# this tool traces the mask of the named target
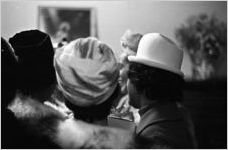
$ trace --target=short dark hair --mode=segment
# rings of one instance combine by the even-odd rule
[[[146,97],[152,100],[164,100],[177,101],[181,101],[182,99],[182,89],[184,81],[184,80],[181,76],[171,72],[162,69],[156,68],[133,62],[130,62],[129,70],[128,73],[128,77],[133,85],[135,86],[137,91],[141,92],[145,92]]]

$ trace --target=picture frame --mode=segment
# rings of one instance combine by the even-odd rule
[[[84,38],[90,36],[96,37],[98,38],[97,32],[96,13],[95,9],[93,8],[63,7],[43,6],[39,6],[38,15],[38,29],[50,35],[54,48],[56,48],[58,44],[59,43],[63,41],[69,42],[78,38]]]

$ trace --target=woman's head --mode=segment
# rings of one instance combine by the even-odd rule
[[[19,83],[19,89],[24,95],[38,96],[37,93],[43,93],[43,96],[47,97],[50,96],[52,90],[50,90],[56,82],[55,70],[53,64],[54,52],[50,38],[47,34],[37,30],[27,30],[29,31],[25,31],[18,33],[12,37],[9,41],[14,49],[16,55],[18,59],[18,67],[19,71],[18,75]]]
[[[134,32],[128,29],[122,36],[120,40],[121,45],[123,52],[128,54],[130,55],[134,54],[132,55],[136,54],[138,47],[140,39],[141,41],[142,35],[142,34]]]
[[[118,67],[116,59],[112,50],[107,44],[103,43],[95,38],[90,37],[86,38],[80,38],[73,41],[61,48],[56,50],[55,57],[55,62],[54,60],[56,70],[58,85],[64,96],[72,103],[77,106],[86,107],[98,105],[104,102],[112,95],[115,90],[117,86],[118,72]]]

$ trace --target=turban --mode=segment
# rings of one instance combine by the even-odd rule
[[[118,81],[118,67],[116,59],[113,52],[110,47],[96,39],[97,38],[90,37],[86,38],[80,38],[73,41],[63,47],[57,49],[55,55],[54,59],[54,63],[56,70],[57,80],[59,88],[62,92],[66,99],[72,103],[78,106],[88,106],[97,105],[103,102],[109,98],[112,94],[117,86]]]

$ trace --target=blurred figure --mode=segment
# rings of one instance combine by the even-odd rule
[[[183,74],[180,69],[181,67],[183,56],[183,52],[176,45],[176,44],[166,37],[158,33],[149,33],[144,35],[140,41],[136,56],[128,56],[130,63],[129,71],[128,75],[129,79],[127,83],[130,100],[130,104],[135,107],[140,109],[139,112],[141,118],[136,130],[136,139],[140,144],[139,148],[195,148],[194,140],[194,134],[192,130],[192,123],[191,119],[186,112],[186,110],[181,103],[182,99],[182,86],[184,82],[183,78]]]
[[[106,120],[109,113],[114,100],[117,98],[119,92],[118,79],[118,66],[113,52],[109,46],[99,41],[95,38],[90,37],[88,38],[82,38],[75,40],[71,42],[67,45],[61,48],[56,50],[54,63],[55,65],[57,77],[59,91],[59,95],[62,95],[63,100],[59,101],[65,101],[67,107],[71,109],[74,113],[76,118],[83,120],[87,122],[105,125],[107,124]]]
[[[227,27],[226,22],[223,22],[213,15],[209,16],[203,12],[202,14],[190,16],[185,23],[180,26],[175,32],[176,37],[178,41],[179,41],[181,45],[186,51],[189,54],[192,65],[192,80],[205,80],[218,78],[223,78],[222,72],[226,74],[227,70],[220,66],[226,66],[227,54]]]
[[[126,82],[127,84],[127,72],[129,65],[127,57],[130,55],[136,55],[136,54],[138,47],[139,42],[142,37],[142,35],[138,33],[132,32],[131,30],[127,30],[123,35],[120,40],[122,51],[122,53],[120,57],[120,66],[121,64],[120,71],[120,75],[119,80],[121,87],[122,94],[123,93],[127,93]]]
[[[134,32],[128,29],[123,35],[120,40],[121,46],[124,53],[131,55],[135,55],[137,53],[138,45],[142,37],[142,34]]]
[[[55,39],[53,43],[53,46],[55,49],[61,47],[65,45],[70,41],[68,41],[69,39],[69,33],[71,29],[71,27],[69,23],[70,22],[62,22],[59,26],[57,33],[56,31]]]
[[[123,119],[127,119],[136,122],[134,123],[138,123],[140,119],[140,117],[138,114],[138,110],[133,107],[129,105],[129,99],[127,91],[127,80],[128,78],[127,73],[129,69],[129,62],[127,58],[128,56],[132,55],[136,55],[136,54],[138,47],[139,42],[142,37],[142,35],[138,33],[136,33],[130,30],[127,30],[123,35],[120,40],[122,51],[122,53],[120,57],[119,69],[119,77],[118,81],[120,85],[121,89],[121,94],[120,92],[119,100],[116,102],[114,102],[118,104],[114,104],[114,108],[113,108],[111,113],[110,116],[119,117]]]

